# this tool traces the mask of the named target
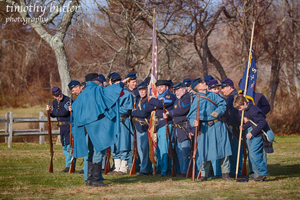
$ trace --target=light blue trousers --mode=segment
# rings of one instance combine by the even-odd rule
[[[157,153],[156,151],[157,159],[157,170],[160,170],[162,175],[166,175],[168,170],[168,152],[169,140],[166,135],[166,126],[162,126],[164,127],[159,128],[157,132]],[[169,129],[171,132],[171,124],[169,124]]]
[[[264,162],[263,151],[263,146],[262,137],[260,136],[256,137],[252,137],[251,139],[246,139],[246,143],[248,147],[249,150],[248,151],[249,158],[252,164],[252,169],[254,173],[254,178],[257,178],[258,176],[269,175],[269,173],[267,169],[267,165],[265,161]],[[248,133],[251,131],[247,130],[246,133]]]
[[[220,159],[221,168],[222,174],[229,173],[230,173],[230,165],[229,156],[225,157],[224,159]],[[203,161],[202,164],[201,173],[201,177],[208,177],[209,172],[211,164],[211,161]]]

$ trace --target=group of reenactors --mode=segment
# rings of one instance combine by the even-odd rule
[[[157,80],[155,85],[159,96],[148,96],[149,77],[137,84],[136,72],[129,73],[124,80],[118,73],[114,72],[109,75],[107,79],[101,74],[91,73],[85,76],[86,82],[82,83],[73,79],[68,85],[73,95],[78,97],[73,101],[63,94],[59,87],[52,87],[53,100],[52,107],[47,106],[47,110],[51,110],[51,117],[57,117],[66,163],[66,168],[61,172],[68,172],[71,162],[72,156],[76,158],[84,157],[84,170],[86,186],[106,186],[102,173],[104,157],[107,157],[107,150],[111,151],[114,164],[113,170],[107,174],[116,175],[128,174],[134,158],[137,164],[136,168],[138,172],[135,176],[143,176],[153,174],[160,176],[166,176],[171,174],[171,164],[170,147],[173,151],[172,164],[175,168],[178,177],[187,177],[194,154],[196,158],[196,165],[195,174],[201,174],[198,181],[205,181],[209,178],[222,178],[227,181],[235,177],[237,167],[238,175],[241,176],[243,151],[240,152],[240,159],[237,165],[237,157],[240,129],[245,130],[244,141],[248,149],[250,171],[249,176],[256,181],[261,181],[269,176],[266,153],[273,153],[272,143],[263,140],[263,132],[269,129],[264,116],[270,111],[270,106],[266,98],[260,93],[255,94],[255,103],[250,102],[235,89],[233,81],[227,77],[219,82],[210,75],[203,78],[191,79],[187,78],[175,85],[171,80]],[[155,164],[151,162],[149,151],[149,125],[152,111],[155,111],[154,131],[157,136],[156,150],[155,155],[156,159]],[[244,123],[241,127],[241,113],[244,109],[245,113]],[[137,151],[137,158],[132,153],[135,147]],[[136,147],[133,146],[136,139]]]

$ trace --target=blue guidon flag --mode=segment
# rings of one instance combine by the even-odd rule
[[[250,64],[249,72],[248,77],[247,89],[246,96],[244,93],[244,95],[247,100],[251,100],[253,104],[255,104],[254,99],[255,92],[254,91],[257,78],[257,70],[255,62],[255,57],[254,59],[253,51],[251,51],[250,58],[251,63]],[[243,77],[240,84],[239,91],[238,93],[241,94],[243,94],[243,92],[245,89],[247,72],[248,64],[248,62],[247,62],[245,71],[244,72]]]
[[[156,33],[155,19],[153,19],[153,25],[152,46],[152,60],[151,77],[150,82],[148,86],[148,98],[152,97],[157,98],[158,94],[157,92],[156,85],[155,85],[158,78],[158,45]],[[154,166],[156,165],[156,161],[157,159],[155,155],[156,154],[157,142],[157,134],[155,131],[155,111],[152,111],[151,116],[149,120],[148,139],[149,139],[149,156],[151,161]]]

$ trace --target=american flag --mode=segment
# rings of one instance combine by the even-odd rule
[[[153,26],[152,45],[152,50],[153,48],[152,55],[152,61],[151,76],[150,83],[148,87],[148,98],[152,97],[157,98],[158,94],[156,88],[156,84],[155,86],[158,76],[158,48],[157,43],[158,45],[156,33],[155,19],[153,19]],[[150,118],[149,123],[148,135],[149,143],[149,156],[152,163],[155,167],[157,158],[156,159],[155,154],[157,146],[157,134],[155,131],[155,111],[153,111]]]

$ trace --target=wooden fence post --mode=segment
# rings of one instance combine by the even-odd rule
[[[6,121],[5,124],[5,133],[6,133],[10,132],[8,131],[9,123],[9,113],[6,113],[5,116]],[[8,143],[8,136],[5,136],[5,143]]]
[[[39,132],[43,132],[44,130],[44,122],[39,122]],[[40,135],[39,138],[39,144],[43,144],[44,142],[44,135]],[[44,112],[40,112],[39,115],[39,119],[43,118],[44,116]]]
[[[9,115],[9,122],[8,129],[9,133],[8,140],[8,147],[10,148],[12,145],[13,129],[13,112],[10,112]]]

